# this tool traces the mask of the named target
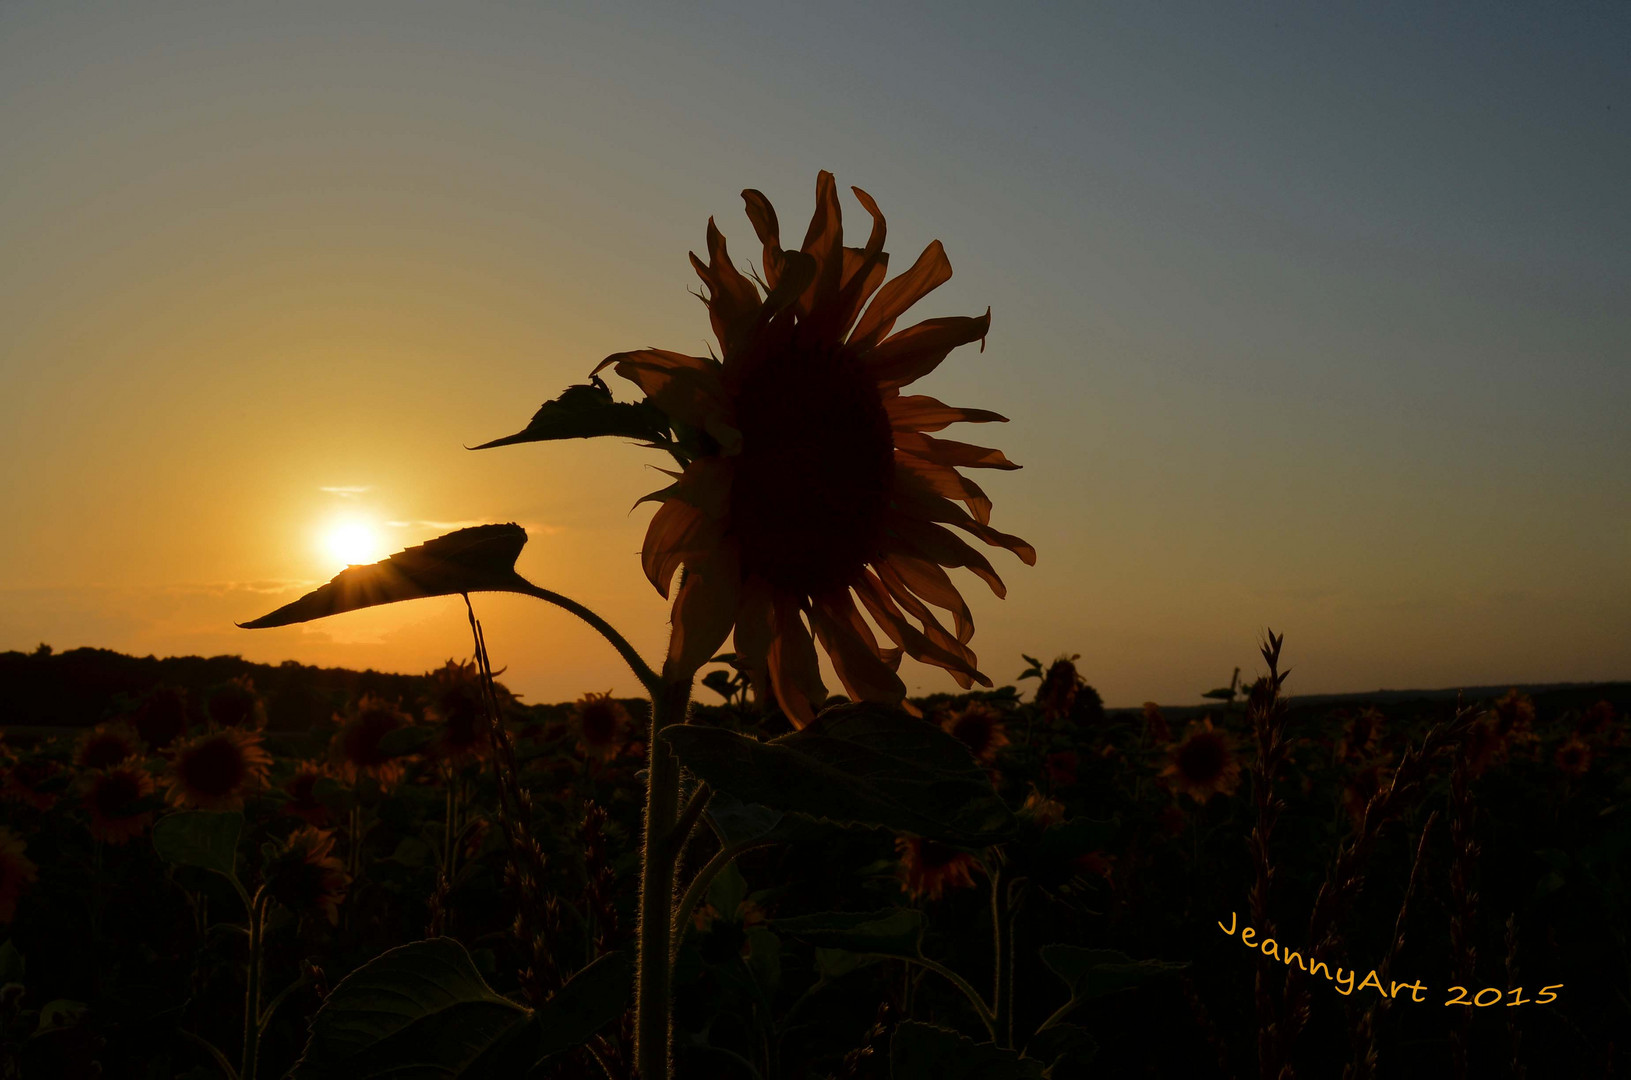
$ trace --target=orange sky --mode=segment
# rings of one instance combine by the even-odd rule
[[[987,8],[948,6],[933,20],[840,6],[813,13],[709,6],[686,18],[598,7],[409,9],[177,6],[142,13],[11,3],[0,9],[0,377],[0,648],[101,646],[142,654],[201,653],[416,671],[469,651],[458,600],[423,602],[274,631],[235,630],[340,569],[323,538],[336,520],[364,522],[393,550],[469,523],[519,521],[531,535],[521,572],[598,609],[653,655],[665,641],[666,606],[642,577],[637,557],[661,458],[614,440],[464,451],[522,426],[537,406],[614,351],[651,346],[701,352],[708,327],[686,259],[713,214],[742,262],[756,249],[737,192],[764,189],[792,234],[807,220],[818,168],[871,191],[888,218],[896,268],[938,237],[957,272],[913,317],[993,311],[988,348],[955,352],[923,391],[1010,416],[1010,425],[948,435],[1001,446],[1024,470],[980,478],[996,503],[993,524],[1036,545],[1034,570],[998,552],[1007,601],[965,576],[983,668],[1002,683],[1020,671],[1019,654],[1082,653],[1082,670],[1112,704],[1190,701],[1253,660],[1262,627],[1285,631],[1294,692],[1631,677],[1631,337],[1626,8],[1579,14],[1537,30],[1514,13],[1469,25],[1293,18],[1037,13],[992,24]],[[601,640],[538,601],[498,596],[479,601],[505,681],[536,701],[635,684]],[[909,661],[902,673],[913,692],[952,685]]]

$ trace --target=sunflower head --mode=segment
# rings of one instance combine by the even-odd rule
[[[1215,794],[1231,795],[1238,786],[1242,769],[1233,749],[1232,741],[1227,732],[1214,728],[1209,716],[1188,725],[1184,739],[1170,748],[1168,763],[1159,775],[1176,791],[1185,794],[1198,803],[1204,804]]]
[[[1604,734],[1611,729],[1616,718],[1616,710],[1612,703],[1605,700],[1601,700],[1582,713],[1576,728],[1577,732],[1584,736]]]
[[[67,776],[54,760],[36,753],[12,760],[0,778],[0,798],[28,806],[42,812],[51,810],[67,783]]]
[[[433,748],[439,756],[453,759],[484,756],[488,748],[486,709],[481,675],[475,660],[464,664],[450,658],[444,666],[431,674],[429,694],[425,709],[426,719],[439,725],[440,731]]]
[[[1003,713],[984,702],[970,702],[961,708],[947,714],[941,721],[941,728],[965,745],[980,764],[988,766],[995,762],[999,750],[1008,744]]]
[[[899,865],[899,877],[903,891],[913,899],[939,900],[947,890],[974,887],[973,873],[977,866],[974,857],[966,852],[924,838],[901,836],[895,842]]]
[[[573,724],[578,733],[577,747],[584,755],[604,761],[614,758],[625,749],[632,724],[627,709],[608,693],[586,692],[573,706]]]
[[[272,759],[262,746],[260,734],[234,728],[227,728],[201,734],[177,744],[170,765],[167,797],[172,806],[212,810],[241,809],[246,792],[265,786]]]
[[[14,920],[17,904],[23,892],[37,880],[37,867],[26,855],[26,843],[4,826],[0,826],[0,924],[9,924]]]
[[[137,709],[133,721],[136,731],[145,743],[154,749],[163,749],[185,734],[188,724],[188,703],[186,691],[178,687],[160,686],[150,691]]]
[[[1036,694],[1036,702],[1045,719],[1060,719],[1070,715],[1078,694],[1084,683],[1074,663],[1080,655],[1075,655],[1068,657],[1060,656],[1049,667]]]
[[[260,730],[266,726],[266,714],[264,700],[255,690],[252,679],[247,676],[238,676],[212,690],[206,700],[206,708],[210,721],[218,727],[251,730]]]
[[[383,784],[390,784],[401,778],[404,766],[384,744],[385,737],[391,732],[407,727],[413,723],[412,718],[395,704],[370,694],[364,694],[340,720],[340,727],[331,740],[330,750],[335,766],[346,780],[353,782],[364,776],[371,777]]]
[[[1576,733],[1569,736],[1555,753],[1554,762],[1559,771],[1572,776],[1582,776],[1588,772],[1591,765],[1593,753],[1591,746]]]
[[[1159,705],[1153,701],[1145,701],[1142,707],[1142,714],[1146,736],[1151,745],[1163,745],[1171,741],[1171,732],[1170,727]]]
[[[1049,753],[1044,762],[1044,770],[1051,788],[1061,788],[1073,785],[1077,782],[1081,756],[1074,749]]]
[[[83,803],[90,816],[90,830],[94,839],[115,845],[122,844],[144,832],[153,820],[152,798],[154,785],[151,775],[137,764],[127,762],[91,772],[85,777]]]
[[[75,751],[74,763],[81,768],[93,770],[110,768],[131,759],[140,757],[143,749],[136,731],[129,725],[122,722],[112,722],[98,725],[81,737]]]
[[[330,823],[331,808],[317,797],[317,784],[329,775],[329,770],[324,763],[316,761],[302,761],[297,764],[295,773],[282,783],[282,789],[286,797],[282,812],[300,819],[310,826],[321,828]]]
[[[1041,832],[1064,821],[1066,809],[1062,802],[1043,796],[1034,786],[1017,812],[1017,818]]]
[[[938,318],[894,331],[900,315],[951,275],[941,244],[934,242],[909,270],[886,283],[885,221],[869,194],[853,189],[872,221],[865,247],[844,246],[837,186],[830,172],[818,176],[815,213],[799,250],[783,249],[778,216],[760,191],[744,191],[747,213],[763,249],[762,289],[738,270],[712,220],[707,231],[708,262],[692,255],[721,354],[699,357],[655,349],[615,354],[601,364],[636,384],[668,420],[675,438],[663,445],[684,463],[673,485],[647,498],[658,503],[641,554],[647,577],[665,598],[681,564],[687,568],[675,599],[668,667],[673,674],[692,675],[734,634],[734,649],[758,694],[770,691],[795,725],[804,726],[826,696],[816,659],[820,643],[850,698],[900,704],[906,689],[896,672],[902,654],[946,670],[960,686],[991,685],[969,647],[973,618],[946,569],[968,568],[1003,596],[1003,585],[988,561],[952,529],[1035,562],[1031,546],[990,526],[991,501],[959,468],[1016,468],[1000,452],[931,436],[952,423],[1003,420],[996,413],[948,406],[930,397],[902,394],[903,387],[934,370],[954,347],[985,339],[990,317]]]
[[[337,924],[340,905],[344,900],[350,879],[339,859],[333,855],[334,841],[331,832],[304,826],[292,833],[278,851],[269,858],[264,870],[264,877],[269,893],[283,906],[298,915],[313,913],[321,915],[331,924]]]
[[[1499,732],[1505,736],[1520,736],[1529,732],[1535,719],[1535,711],[1531,698],[1516,688],[1512,688],[1494,703],[1493,710]]]

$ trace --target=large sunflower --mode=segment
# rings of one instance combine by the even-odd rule
[[[671,419],[685,466],[673,485],[647,498],[660,502],[643,545],[644,572],[665,598],[678,567],[686,567],[674,604],[669,667],[682,675],[699,669],[734,630],[735,648],[760,694],[768,685],[794,724],[807,724],[825,697],[814,644],[819,640],[851,698],[900,703],[906,690],[897,673],[901,652],[947,670],[961,686],[990,685],[968,644],[974,630],[970,611],[945,569],[968,567],[1002,597],[1005,588],[988,561],[946,525],[1035,563],[1032,546],[990,527],[991,500],[957,467],[1016,468],[1001,452],[927,435],[957,422],[1003,421],[995,412],[954,407],[900,390],[935,369],[954,347],[985,339],[990,316],[937,318],[891,333],[899,316],[952,274],[939,241],[931,243],[910,270],[886,283],[885,221],[869,194],[852,189],[873,222],[864,248],[844,247],[837,187],[831,173],[819,173],[815,213],[799,251],[783,250],[776,214],[765,196],[752,189],[742,194],[763,251],[762,290],[736,269],[712,220],[707,230],[708,263],[692,255],[721,354],[717,359],[654,349],[615,354],[602,363],[633,382]],[[880,645],[862,608],[895,647]],[[951,614],[952,629],[944,627],[930,605]]]

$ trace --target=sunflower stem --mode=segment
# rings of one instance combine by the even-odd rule
[[[770,840],[756,839],[720,849],[698,872],[690,884],[674,913],[671,949],[671,958],[677,954],[683,939],[685,926],[716,876],[735,859],[748,851],[772,845]]]
[[[650,738],[648,742],[648,795],[639,912],[635,1034],[637,1071],[642,1080],[670,1080],[671,1015],[670,1002],[672,921],[678,845],[673,842],[679,809],[679,762],[659,733],[671,724],[684,722],[692,688],[691,676],[674,677],[670,672],[654,693]]]
[[[269,895],[264,886],[258,890],[249,906],[249,931],[250,935],[245,1008],[242,1060],[238,1073],[240,1080],[256,1080],[259,1040],[262,1028],[260,1001],[265,910]]]
[[[630,643],[609,623],[589,608],[561,594],[527,583],[526,594],[556,605],[577,616],[602,635],[626,661],[637,678],[655,701],[673,689],[640,656]],[[690,684],[688,680],[685,689],[685,700],[689,702]]]
[[[1008,1047],[1012,1041],[1012,1012],[1013,972],[1011,952],[1008,882],[1003,878],[999,867],[993,867],[990,875],[994,952],[994,980],[993,1003],[995,1038],[999,1046]]]

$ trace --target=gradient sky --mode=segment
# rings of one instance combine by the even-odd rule
[[[1252,662],[1262,627],[1285,632],[1294,693],[1631,676],[1631,5],[989,5],[172,4],[72,5],[7,1],[0,21],[0,648],[91,646],[419,671],[469,650],[458,600],[425,601],[267,632],[234,629],[338,571],[320,540],[336,520],[372,522],[393,550],[467,523],[518,520],[531,533],[521,572],[599,609],[650,654],[662,649],[667,609],[638,570],[658,456],[612,440],[464,451],[512,430],[608,353],[652,345],[700,353],[709,328],[687,260],[714,214],[741,264],[757,251],[737,192],[763,189],[796,239],[810,215],[817,169],[836,172],[853,232],[866,220],[846,186],[867,188],[887,215],[896,269],[939,237],[957,273],[912,315],[994,313],[987,350],[960,349],[922,387],[949,402],[1000,410],[1012,423],[949,434],[1001,446],[1024,470],[988,476],[996,525],[1035,543],[1035,569],[995,552],[1008,600],[962,574],[980,628],[972,643],[999,684],[1019,673],[1021,654],[1082,653],[1081,669],[1111,704],[1189,701]],[[603,642],[562,613],[518,596],[478,600],[504,680],[534,701],[637,686]],[[902,672],[914,693],[952,685],[909,660]]]

